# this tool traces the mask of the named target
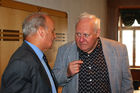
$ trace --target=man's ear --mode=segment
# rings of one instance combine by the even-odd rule
[[[101,30],[99,28],[96,33],[97,35],[98,38],[100,35]]]
[[[42,38],[43,38],[45,34],[44,33],[44,28],[43,27],[39,27],[37,31],[37,34]]]

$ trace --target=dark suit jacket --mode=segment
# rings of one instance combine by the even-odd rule
[[[2,93],[51,93],[51,85],[47,74],[46,73],[44,68],[39,59],[35,53],[32,49],[27,43],[23,42],[23,43],[16,51],[12,56],[6,69],[3,75],[2,80],[2,84],[1,89],[2,87]],[[54,80],[55,82],[55,79]],[[55,83],[56,85],[56,82]]]

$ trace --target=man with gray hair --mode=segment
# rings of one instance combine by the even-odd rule
[[[58,49],[58,51],[55,63],[53,70],[57,79],[59,85],[63,87],[62,93],[133,93],[132,79],[131,74],[129,68],[128,56],[126,46],[122,44],[112,40],[107,39],[100,37],[100,19],[93,15],[86,13],[85,13],[81,15],[79,20],[77,24],[76,23],[75,41],[69,43],[62,46]]]
[[[55,78],[50,68],[43,52],[43,51],[47,51],[48,49],[52,47],[53,40],[55,39],[54,28],[54,24],[52,20],[47,14],[38,12],[36,13],[34,13],[28,16],[23,23],[22,27],[24,39],[23,43],[15,52],[10,59],[9,63],[3,74],[2,79],[2,83],[1,87],[2,93],[57,93],[57,85],[55,81]]]

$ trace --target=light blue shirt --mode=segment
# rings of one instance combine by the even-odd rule
[[[25,41],[34,51],[40,60],[42,64],[45,69],[46,72],[49,78],[52,88],[52,93],[57,93],[56,90],[56,88],[51,74],[43,58],[43,52],[37,47],[29,42],[25,40]]]

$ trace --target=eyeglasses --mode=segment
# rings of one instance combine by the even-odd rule
[[[84,36],[82,37],[87,38],[91,35],[86,33],[82,34],[78,32],[76,34],[77,37],[81,37]]]

